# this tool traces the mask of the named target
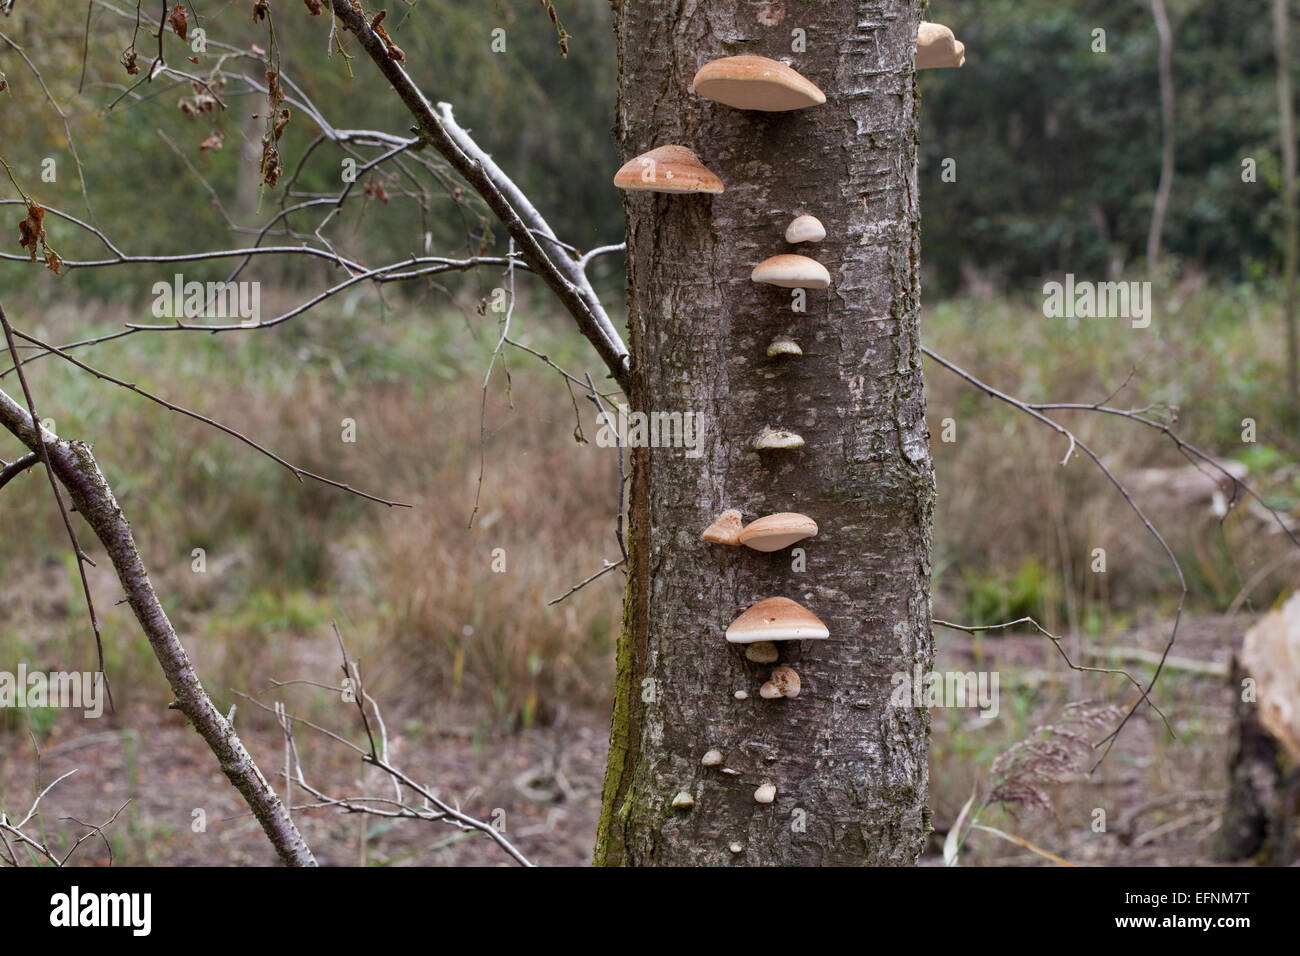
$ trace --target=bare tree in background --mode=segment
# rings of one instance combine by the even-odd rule
[[[1300,415],[1300,332],[1297,328],[1296,289],[1298,246],[1300,242],[1300,228],[1297,224],[1297,198],[1296,193],[1297,159],[1296,131],[1290,73],[1289,0],[1274,0],[1274,33],[1277,69],[1278,110],[1283,182],[1284,247],[1283,308],[1286,336],[1287,366],[1287,384],[1291,407],[1296,415]]]
[[[1160,174],[1147,241],[1146,256],[1149,270],[1154,270],[1160,257],[1163,231],[1171,193],[1175,158],[1175,97],[1172,75],[1172,31],[1163,0],[1150,0],[1158,41],[1158,64],[1161,122],[1161,161]]]

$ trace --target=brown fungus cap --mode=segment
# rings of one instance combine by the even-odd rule
[[[944,25],[922,21],[919,26],[915,62],[915,70],[955,67],[960,67],[965,63],[964,44],[956,40],[952,30]]]
[[[726,639],[733,643],[752,643],[760,641],[770,641],[824,639],[829,636],[828,628],[813,613],[796,602],[785,597],[772,597],[756,603],[737,618],[726,631]]]
[[[817,86],[786,64],[761,56],[741,55],[714,60],[704,65],[695,75],[692,85],[699,95],[734,108],[769,112],[795,110],[824,103],[827,97]]]
[[[766,351],[767,356],[773,358],[781,356],[803,356],[803,351],[798,342],[788,335],[777,335],[769,344]]]
[[[808,257],[795,254],[780,254],[767,259],[754,268],[751,277],[752,281],[788,288],[810,288],[821,289],[829,287],[831,279],[829,272],[822,264]]]
[[[799,695],[801,688],[801,682],[797,672],[787,666],[775,667],[768,680],[760,690],[760,696],[765,699],[794,698]]]
[[[792,450],[804,447],[805,443],[804,439],[798,434],[785,429],[779,429],[766,426],[754,440],[753,447],[756,451],[765,452]]]
[[[741,545],[740,535],[744,526],[741,512],[734,509],[727,509],[718,516],[701,535],[702,539],[708,542],[733,546]]]
[[[819,219],[810,215],[800,215],[790,223],[785,232],[786,241],[793,244],[805,242],[819,242],[826,238],[826,231]]]
[[[720,194],[725,190],[722,181],[701,162],[691,149],[678,145],[665,145],[635,157],[623,165],[614,177],[614,183],[618,188],[630,191],[646,191],[677,194],[696,193]]]
[[[774,552],[789,546],[798,541],[818,534],[818,527],[814,520],[805,515],[797,513],[779,513],[760,518],[746,526],[739,536],[739,543],[760,552]]]

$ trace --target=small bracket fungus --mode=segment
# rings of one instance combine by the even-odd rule
[[[787,288],[804,288],[823,289],[829,287],[831,279],[829,272],[822,264],[808,257],[795,254],[780,254],[767,259],[754,268],[751,275],[752,281]]]
[[[739,535],[739,542],[752,549],[763,552],[774,552],[787,547],[802,539],[817,535],[818,525],[808,516],[796,513],[779,513],[760,518],[748,525]]]
[[[671,803],[672,808],[677,809],[689,809],[694,806],[694,799],[687,791],[679,791],[674,797]]]
[[[767,356],[771,358],[782,356],[790,356],[795,357],[804,355],[801,346],[792,337],[785,335],[777,335],[767,347]]]
[[[769,679],[760,690],[760,696],[765,699],[794,698],[798,696],[801,689],[801,683],[797,673],[791,667],[783,666],[774,668]]]
[[[744,851],[743,845],[737,842],[733,842],[729,847],[730,852],[734,854],[739,854]]]
[[[793,244],[808,242],[820,242],[827,236],[824,226],[816,217],[809,215],[801,215],[793,220],[786,229],[785,234],[786,241]]]
[[[679,145],[665,145],[649,151],[630,160],[621,167],[614,177],[614,185],[623,190],[682,194],[689,193],[702,193],[719,194],[725,190],[722,181],[703,164],[691,149]]]
[[[768,782],[759,786],[755,792],[754,797],[755,801],[760,804],[769,804],[774,801],[776,793],[776,787]]]
[[[770,427],[764,427],[763,431],[755,439],[753,444],[754,450],[761,451],[793,450],[803,447],[805,443],[800,435],[783,429],[774,429]]]
[[[965,63],[964,44],[956,40],[953,31],[945,25],[922,21],[919,26],[915,62],[915,70],[939,68],[960,67]]]
[[[740,546],[740,535],[744,526],[741,512],[734,509],[728,509],[721,513],[705,530],[701,536],[704,541],[731,546]]]
[[[784,597],[772,597],[756,603],[739,616],[727,629],[726,638],[728,642],[750,644],[762,641],[773,641],[823,639],[829,637],[829,631],[821,620],[813,613],[796,602]]]
[[[749,696],[747,692],[743,690],[738,690],[733,693],[733,697],[735,700],[742,701],[748,699]]]
[[[826,96],[817,86],[786,64],[761,56],[741,55],[714,60],[704,65],[693,78],[692,86],[699,95],[734,108],[769,112],[793,110],[826,103]]]
[[[774,642],[768,641],[760,641],[746,645],[745,656],[748,660],[757,663],[775,663],[779,657],[779,652]]]
[[[707,767],[720,766],[723,762],[723,755],[718,749],[710,749],[705,753],[701,759],[701,765]]]

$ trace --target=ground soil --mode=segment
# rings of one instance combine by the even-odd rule
[[[87,734],[85,721],[60,720],[40,743],[39,765],[30,735],[0,732],[0,803],[11,816],[25,811],[36,785],[76,770],[43,799],[44,821],[55,846],[67,846],[82,830],[68,818],[99,823],[131,801],[109,830],[119,863],[154,865],[274,865],[276,858],[198,736],[177,715],[160,707],[137,705],[131,712],[104,718]],[[1100,768],[1054,788],[1058,818],[1040,815],[1017,820],[1015,832],[1077,865],[1210,864],[1208,845],[1221,816],[1234,689],[1214,674],[1171,670],[1155,697],[1179,734],[1176,740],[1150,711],[1138,712]],[[492,728],[469,700],[388,717],[394,759],[404,771],[477,818],[501,820],[517,848],[540,865],[587,865],[596,829],[608,731],[608,714],[597,710],[559,710],[545,727]],[[435,822],[382,820],[329,809],[302,810],[295,816],[321,863],[332,865],[513,865],[492,841]],[[1094,675],[1073,674],[1043,637],[1021,634],[980,641],[980,666],[1014,676],[1022,684],[1053,683],[1067,700],[1096,687]],[[301,730],[309,780],[336,796],[393,793],[377,771],[363,766],[355,753],[325,740],[307,744]],[[1175,651],[1179,658],[1226,666],[1251,619],[1250,615],[1184,617]],[[275,725],[249,705],[241,706],[235,722],[268,776],[280,773],[284,746]],[[1034,852],[982,836],[969,841],[961,862],[978,865],[1043,864],[1049,861]],[[1168,637],[1169,619],[1154,618],[1111,642],[1129,649],[1160,651]],[[947,635],[940,639],[938,668],[975,667],[973,643]],[[936,834],[923,864],[939,864],[942,839],[957,810],[953,798],[933,799]],[[82,865],[105,865],[110,860],[104,841],[91,839],[74,857]],[[1095,806],[1107,807],[1107,829],[1099,833],[1086,824]],[[202,833],[191,827],[198,809],[207,817]],[[1150,675],[1150,667],[1133,664],[1134,675]],[[1132,695],[1115,693],[1110,700],[1125,704]],[[343,728],[355,742],[365,739],[355,729]],[[970,767],[977,781],[986,768]],[[296,790],[295,803],[312,799]]]

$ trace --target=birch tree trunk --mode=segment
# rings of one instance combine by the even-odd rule
[[[913,64],[919,0],[838,0],[774,4],[625,0],[615,4],[619,59],[618,139],[625,159],[669,142],[690,146],[727,186],[713,197],[626,194],[633,411],[700,413],[704,421],[701,458],[675,448],[634,449],[631,454],[628,593],[596,863],[615,865],[772,864],[912,864],[927,834],[927,712],[915,706],[891,706],[892,676],[930,668],[929,561],[934,484],[925,418],[918,331],[919,208],[915,172],[917,127]],[[689,88],[696,69],[710,59],[740,53],[784,59],[825,91],[826,104],[790,113],[743,112],[699,98]],[[829,626],[830,640],[784,644],[781,661],[798,671],[804,688],[796,699],[763,700],[758,693],[772,666],[752,663],[723,637],[727,625],[753,602],[779,594],[803,603]],[[805,542],[806,571],[788,549],[771,554],[704,543],[699,533],[729,506],[756,515],[795,510],[815,518],[821,533]],[[807,292],[807,312],[793,312],[791,290],[754,284],[749,273],[763,258],[801,251],[828,266],[832,288]],[[794,249],[783,240],[785,225],[801,212],[821,218],[829,235],[821,244]],[[751,443],[765,424],[794,430],[807,441],[801,450],[758,454]],[[801,343],[802,358],[769,359],[765,347],[782,332]],[[701,766],[701,755],[716,747],[736,775]],[[754,791],[765,782],[776,786],[774,803],[757,804]],[[695,799],[690,810],[670,806],[683,789]]]

